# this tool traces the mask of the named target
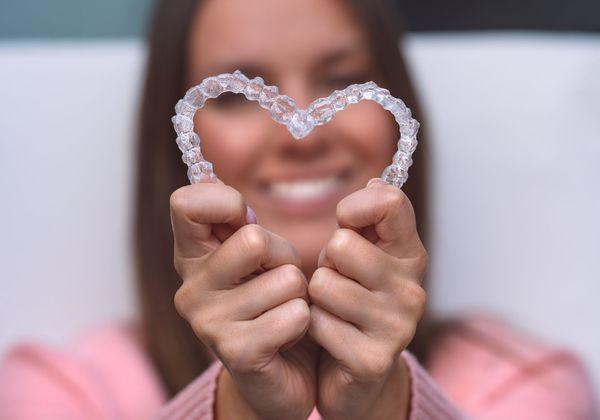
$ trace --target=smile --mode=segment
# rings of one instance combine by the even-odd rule
[[[269,192],[274,196],[288,200],[302,200],[319,198],[331,194],[338,186],[340,182],[340,176],[331,176],[317,179],[290,182],[276,182],[269,185]]]
[[[312,216],[326,212],[334,211],[337,204],[342,198],[351,192],[351,183],[349,182],[352,175],[352,170],[346,169],[336,174],[310,178],[267,182],[263,184],[262,192],[274,208],[281,212],[290,216]]]

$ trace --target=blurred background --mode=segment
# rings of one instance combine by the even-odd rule
[[[406,17],[406,50],[425,108],[432,152],[431,176],[432,226],[430,303],[440,315],[484,311],[501,317],[520,330],[575,351],[590,371],[600,399],[600,20],[599,0],[504,0],[405,0],[398,2]],[[133,143],[137,105],[146,50],[144,36],[152,0],[51,0],[3,0],[0,7],[0,353],[16,340],[31,339],[62,345],[77,331],[95,325],[135,315],[130,233],[133,184]]]

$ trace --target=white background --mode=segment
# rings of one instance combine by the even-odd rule
[[[590,370],[597,389],[600,384],[600,186],[600,37],[515,33],[493,34],[412,35],[407,41],[407,50],[424,102],[432,145],[431,169],[434,243],[430,248],[431,305],[440,314],[485,310],[501,316],[516,328],[575,351]],[[92,43],[0,43],[0,352],[19,339],[33,339],[63,345],[75,332],[95,324],[135,316],[133,286],[130,228],[132,207],[133,129],[145,51],[142,43],[132,41]]]

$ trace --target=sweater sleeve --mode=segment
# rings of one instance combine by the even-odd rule
[[[567,352],[558,353],[548,358],[541,359],[536,363],[544,374],[540,377],[527,368],[526,374],[498,375],[494,387],[482,389],[478,396],[476,391],[468,393],[470,401],[479,401],[475,404],[464,401],[452,401],[410,352],[406,351],[400,353],[409,370],[411,386],[411,402],[409,420],[494,420],[543,418],[549,420],[593,420],[599,418],[592,395],[581,366],[577,359]],[[217,378],[223,366],[217,359],[205,372],[192,382],[165,405],[154,420],[183,419],[213,420]],[[559,387],[548,386],[544,381],[551,377]],[[318,412],[314,411],[309,419],[320,419]],[[461,375],[457,372],[458,382]]]
[[[216,360],[205,371],[165,404],[153,419],[156,420],[182,420],[186,419],[205,420],[214,420],[214,407],[216,390],[218,377],[224,366],[220,360]]]
[[[24,420],[43,419],[53,420],[104,419],[115,418],[115,412],[98,399],[99,395],[93,383],[89,382],[76,361],[64,359],[58,354],[47,348],[28,343],[23,343],[12,347],[3,357],[0,366],[0,419]]]
[[[23,343],[14,346],[4,355],[0,364],[0,419],[23,420],[84,420],[146,419],[167,420],[189,419],[200,420],[214,420],[213,407],[218,376],[223,366],[217,359],[213,364],[172,399],[152,410],[154,414],[149,415],[148,410],[157,404],[152,395],[148,395],[147,407],[136,407],[133,402],[120,403],[115,396],[116,389],[106,389],[106,386],[116,388],[116,382],[99,380],[98,376],[91,373],[89,363],[71,353],[67,357],[64,353],[44,345],[33,343]],[[126,367],[121,366],[121,372],[131,373]],[[135,379],[131,384],[144,385]],[[128,377],[120,380],[128,383]]]
[[[116,350],[114,356],[107,356],[107,349],[117,347],[113,339],[110,347],[100,347],[101,359],[108,358],[110,363],[102,370],[99,363],[90,363],[90,356],[77,352],[61,352],[45,346],[27,343],[14,346],[3,358],[0,364],[0,419],[29,420],[42,418],[51,420],[174,419],[213,420],[218,377],[224,365],[218,360],[168,402],[147,386],[152,377],[142,373],[142,366],[135,368],[135,357]],[[441,376],[439,368],[431,375],[408,350],[401,353],[410,373],[411,395],[410,420],[451,420],[464,419],[493,420],[542,418],[546,420],[591,420],[600,418],[590,383],[581,362],[568,351],[547,348],[521,365],[494,362],[478,357],[470,349],[461,347],[459,359],[449,358],[448,353],[450,349],[446,346],[440,350],[448,373]],[[321,419],[316,409],[311,413],[310,420]],[[98,347],[98,342],[94,340],[94,348]]]
[[[217,359],[209,368],[182,390],[164,406],[153,420],[181,420],[193,418],[199,420],[214,420],[214,412],[215,395],[218,375],[223,367],[222,363]],[[426,372],[413,355],[406,351],[401,354],[407,365],[411,378],[411,412],[409,420],[450,420],[467,419],[445,396],[430,376]],[[318,412],[314,411],[309,419],[320,419]]]
[[[488,420],[525,420],[541,418],[548,420],[594,420],[600,417],[591,387],[582,365],[576,357],[568,351],[555,350],[549,352],[519,369],[505,369],[498,371],[490,369],[486,383],[468,385],[463,372],[457,370],[455,375],[457,386],[465,391],[462,398],[458,397],[452,401],[411,353],[405,351],[401,354],[407,365],[411,376],[411,403],[409,420],[440,420],[465,419]]]
[[[406,350],[401,353],[402,358],[407,365],[410,377],[411,389],[410,412],[408,420],[449,420],[468,419],[469,417],[465,414],[453,403],[448,399],[444,393],[417,360],[409,351]]]
[[[185,419],[214,420],[214,411],[215,395],[217,378],[223,366],[221,362],[217,360],[202,374],[181,391],[163,407],[154,420],[181,420]],[[445,396],[433,380],[419,363],[413,355],[406,351],[401,354],[407,365],[411,378],[411,412],[409,420],[449,420],[468,419]],[[318,412],[314,411],[309,419],[320,419]]]
[[[472,412],[476,419],[491,420],[501,420],[509,418],[517,420],[523,420],[535,418],[550,420],[594,420],[600,418],[600,414],[593,394],[592,387],[583,365],[575,355],[569,351],[560,349],[548,349],[544,354],[522,366],[496,378],[495,384],[479,397],[477,403],[473,405]]]

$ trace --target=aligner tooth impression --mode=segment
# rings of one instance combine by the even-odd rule
[[[175,106],[176,115],[171,118],[177,136],[176,143],[183,154],[182,159],[188,166],[187,176],[192,184],[202,182],[215,182],[217,178],[213,171],[212,164],[204,159],[200,149],[200,139],[194,131],[193,119],[196,111],[204,106],[206,101],[217,97],[225,92],[242,94],[249,100],[259,102],[259,106],[267,109],[275,122],[285,125],[292,136],[297,140],[303,139],[317,126],[326,124],[333,119],[336,113],[342,111],[349,106],[365,100],[375,101],[392,114],[399,126],[400,137],[397,143],[398,151],[394,154],[391,164],[384,169],[381,178],[385,183],[401,188],[408,178],[408,170],[412,163],[411,157],[417,146],[416,136],[420,126],[419,122],[413,118],[410,110],[401,99],[396,98],[386,89],[380,87],[372,81],[360,84],[353,84],[342,90],[337,90],[327,97],[318,98],[305,109],[298,108],[294,99],[279,93],[277,86],[265,85],[261,76],[250,80],[241,71],[237,70],[232,73],[225,73],[205,78],[202,82],[188,89],[183,98],[179,100]]]

